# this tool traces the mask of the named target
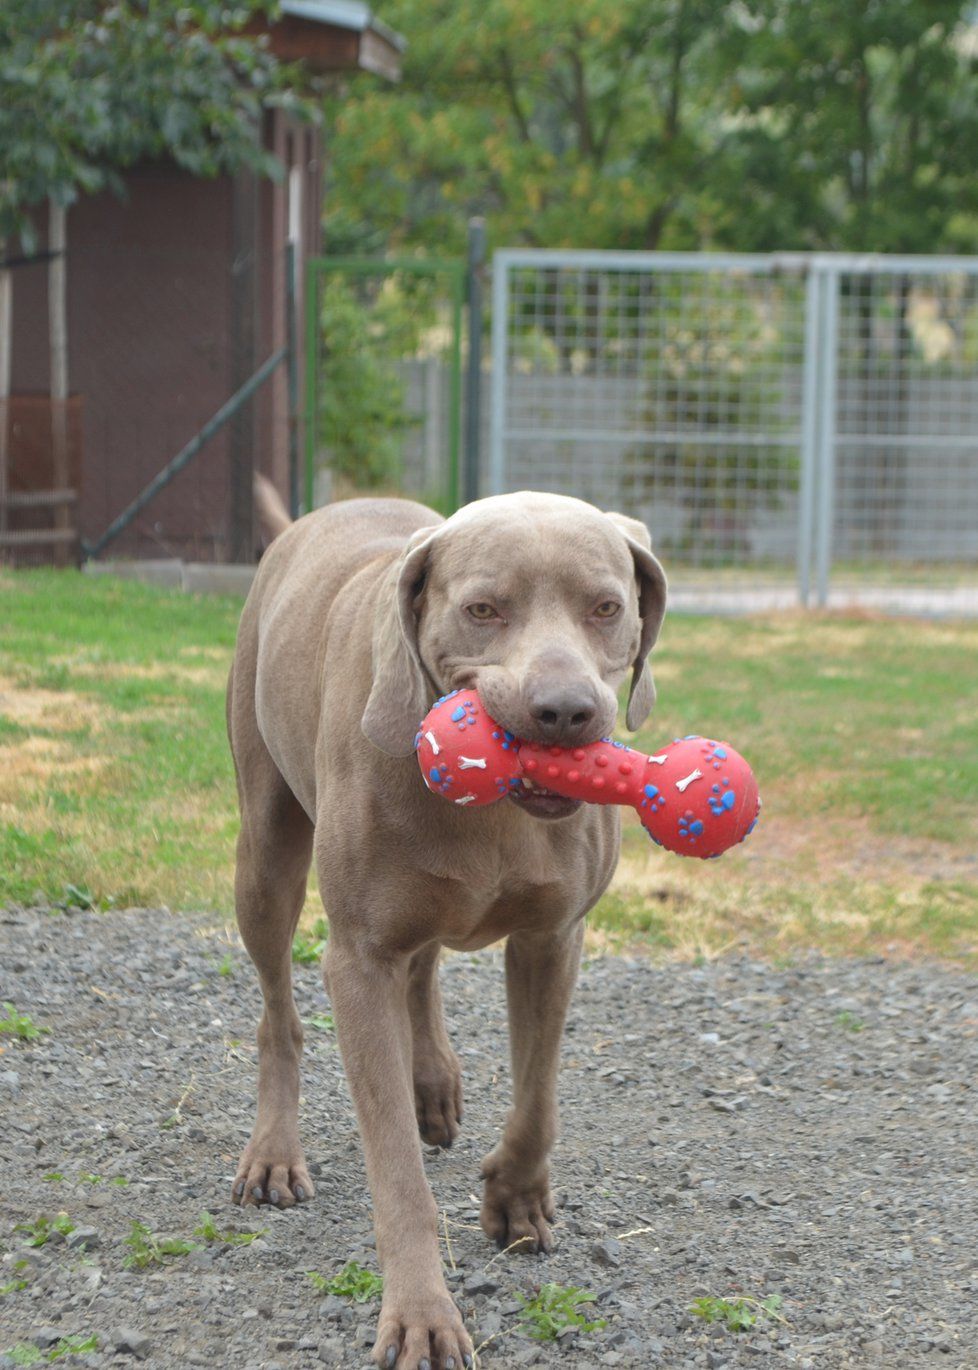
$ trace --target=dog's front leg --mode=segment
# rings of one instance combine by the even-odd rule
[[[555,1216],[549,1181],[549,1156],[557,1134],[556,1085],[564,1023],[579,964],[583,937],[583,923],[576,923],[571,928],[548,934],[514,933],[508,940],[506,951],[506,975],[514,1101],[500,1142],[484,1160],[482,1170],[485,1183],[481,1222],[486,1234],[504,1248],[513,1246],[526,1251],[549,1251],[552,1243],[548,1222]]]
[[[373,1358],[384,1370],[461,1370],[472,1363],[472,1345],[444,1281],[439,1243],[436,1204],[425,1177],[414,1106],[411,1054],[411,1025],[408,1007],[409,954],[384,954],[332,934],[326,958],[326,972],[342,1056],[363,1139],[368,1179],[373,1199],[377,1247],[384,1280],[383,1300]]]

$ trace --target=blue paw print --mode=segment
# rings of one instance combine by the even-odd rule
[[[712,785],[708,801],[710,809],[714,816],[720,816],[733,808],[736,802],[736,795],[727,778],[723,778],[721,782]]]
[[[504,795],[520,787],[522,781],[517,777],[513,777],[507,780],[502,777],[496,777],[495,783],[498,794]]]
[[[455,723],[461,732],[468,726],[474,726],[477,720],[477,710],[475,704],[468,700],[465,704],[457,706],[450,715],[451,722]]]
[[[453,782],[453,777],[450,773],[447,766],[443,764],[433,767],[429,772],[429,787],[443,794],[447,793]]]
[[[645,784],[643,791],[643,797],[640,803],[640,808],[649,807],[651,812],[653,813],[665,806],[666,800],[657,787],[651,784]]]
[[[491,733],[493,739],[501,742],[501,746],[502,750],[506,751],[515,749],[515,735],[507,730],[498,728]]]
[[[726,749],[721,744],[709,744],[704,750],[706,759],[706,763],[712,766],[715,770],[719,770],[722,762],[726,760],[728,756]]]
[[[690,809],[679,820],[679,834],[681,838],[688,839],[691,843],[695,841],[697,837],[703,833],[704,827],[702,820],[696,818]]]

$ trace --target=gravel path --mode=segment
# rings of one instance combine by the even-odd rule
[[[784,969],[735,958],[696,968],[599,959],[583,969],[566,1038],[562,1079],[562,1134],[554,1162],[558,1246],[551,1258],[498,1257],[477,1228],[478,1164],[501,1123],[509,1095],[503,982],[499,955],[449,958],[442,971],[451,1031],[464,1066],[467,1110],[463,1135],[451,1152],[430,1151],[425,1161],[450,1237],[450,1280],[487,1367],[529,1365],[711,1367],[978,1367],[978,1119],[978,980],[930,965],[804,960]],[[0,914],[0,996],[51,1030],[31,1043],[0,1036],[0,1352],[24,1342],[57,1350],[68,1336],[97,1336],[99,1349],[61,1364],[283,1368],[367,1365],[376,1309],[317,1292],[305,1271],[331,1276],[350,1258],[376,1269],[358,1136],[332,1033],[308,1028],[302,1130],[319,1193],[314,1203],[290,1213],[240,1213],[225,1201],[236,1156],[249,1131],[255,1082],[256,982],[244,952],[211,920],[153,911],[68,915],[15,910]],[[604,1328],[539,1345],[520,1329],[521,1298],[547,1280],[592,1290]],[[206,1209],[221,1228],[264,1230],[250,1246],[211,1241],[145,1269],[124,1267],[134,1220],[163,1236],[189,1238]],[[698,1297],[781,1295],[781,1321],[763,1316],[739,1334],[690,1314]],[[76,1230],[33,1248],[13,1225],[66,1211]],[[316,969],[299,967],[297,993],[304,1018],[329,1010]]]

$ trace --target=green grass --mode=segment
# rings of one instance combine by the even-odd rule
[[[41,899],[50,903],[75,902],[74,890],[96,904],[231,908],[230,874],[236,831],[233,773],[224,724],[224,687],[241,605],[239,600],[189,595],[69,572],[41,571],[0,575],[0,717],[7,726],[0,745],[0,903]]]
[[[166,1257],[177,1257],[184,1256],[197,1249],[199,1244],[184,1239],[161,1237],[140,1221],[133,1221],[128,1235],[124,1243],[130,1250],[123,1262],[125,1267],[142,1269],[155,1264],[164,1264]]]
[[[28,1014],[19,1012],[11,1002],[3,1001],[3,1016],[0,1016],[0,1035],[12,1036],[24,1041],[33,1041],[42,1035],[50,1032],[49,1028],[35,1024]]]
[[[349,1261],[335,1276],[327,1278],[314,1271],[307,1272],[308,1277],[318,1292],[331,1294],[358,1303],[370,1302],[380,1297],[383,1289],[383,1278],[353,1261]]]
[[[812,946],[831,952],[927,953],[978,966],[978,881],[969,862],[978,841],[978,624],[786,613],[750,620],[670,615],[653,658],[660,701],[635,743],[648,750],[687,732],[718,734],[735,744],[755,765],[764,802],[761,823],[748,844],[715,863],[684,860],[655,850],[636,821],[627,817],[620,874],[589,920],[592,949],[627,946],[661,956],[708,956],[740,944],[779,957]],[[237,809],[224,723],[224,686],[240,609],[238,600],[199,597],[69,572],[0,572],[0,901],[109,909],[129,905],[205,908],[222,917],[231,913]],[[313,926],[323,911],[313,893],[307,902],[296,959],[318,961],[324,925]]]
[[[213,1216],[207,1210],[201,1214],[200,1222],[193,1235],[202,1237],[206,1242],[231,1245],[248,1245],[264,1234],[264,1229],[253,1231],[243,1231],[232,1229],[221,1230]]]
[[[76,1226],[65,1212],[60,1212],[53,1219],[43,1214],[32,1222],[16,1224],[13,1231],[27,1234],[25,1245],[39,1249],[48,1243],[55,1231],[65,1237],[74,1231]]]
[[[698,1297],[689,1310],[696,1316],[708,1323],[720,1322],[731,1332],[748,1331],[760,1322],[772,1319],[785,1321],[779,1312],[782,1300],[779,1295],[773,1294],[763,1299],[742,1296],[733,1298],[710,1296]]]
[[[71,1355],[83,1355],[97,1350],[99,1345],[97,1334],[84,1335],[71,1335],[61,1338],[44,1352],[35,1343],[19,1343],[6,1349],[3,1354],[16,1366],[32,1366],[47,1363],[52,1363]]]
[[[296,932],[292,948],[292,961],[298,964],[309,965],[318,965],[325,951],[328,938],[328,924],[325,918],[320,917],[315,920],[311,931],[308,935],[301,929]]]
[[[602,1318],[589,1320],[582,1309],[595,1301],[595,1295],[578,1287],[567,1287],[552,1282],[543,1284],[532,1298],[519,1294],[523,1306],[519,1321],[533,1339],[541,1341],[555,1341],[562,1330],[573,1326],[584,1333],[603,1328],[607,1321]]]

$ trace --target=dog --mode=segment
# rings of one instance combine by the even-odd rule
[[[228,688],[228,724],[241,812],[234,890],[239,927],[263,989],[256,1123],[233,1180],[232,1202],[286,1208],[314,1197],[298,1130],[299,1065],[303,1034],[292,996],[291,945],[314,858],[331,931],[322,969],[364,1147],[384,1289],[373,1359],[387,1370],[459,1370],[472,1364],[473,1346],[443,1278],[434,1198],[425,1177],[420,1141],[450,1147],[463,1117],[460,1069],[445,1029],[437,969],[441,947],[469,951],[504,939],[514,1098],[501,1138],[483,1162],[482,1228],[500,1246],[547,1252],[554,1212],[548,1160],[557,1132],[556,1080],[564,1022],[579,963],[585,916],[607,887],[618,859],[619,817],[615,806],[590,806],[532,786],[478,811],[449,804],[426,789],[413,754],[418,724],[436,698],[456,688],[477,688],[490,716],[518,737],[563,746],[584,745],[608,734],[616,721],[618,689],[631,672],[627,725],[638,728],[656,697],[647,659],[666,612],[666,580],[643,524],[569,497],[529,492],[479,499],[446,519],[410,500],[358,499],[327,506],[293,522],[267,488],[262,497],[274,532],[243,610]]]

